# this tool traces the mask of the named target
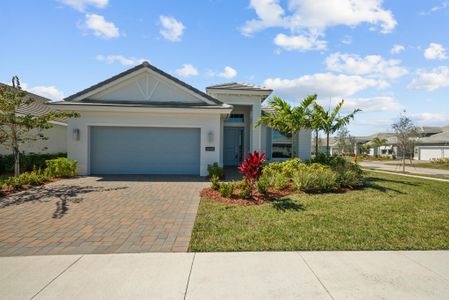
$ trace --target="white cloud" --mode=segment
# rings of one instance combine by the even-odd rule
[[[185,26],[179,21],[172,17],[165,16],[161,15],[160,20],[162,27],[160,30],[160,34],[166,39],[173,42],[177,42],[181,41],[181,36],[182,36],[185,29]]]
[[[147,59],[143,58],[139,58],[139,59],[131,57],[127,57],[120,55],[97,55],[96,58],[99,61],[106,62],[104,63],[111,64],[117,62],[124,66],[130,66],[139,64],[145,61],[150,61]]]
[[[349,54],[336,52],[328,56],[325,61],[328,70],[340,72],[348,74],[365,75],[382,78],[389,78],[391,79],[398,78],[408,73],[406,69],[400,66],[401,61],[391,59],[386,61],[382,56],[376,55],[369,55],[364,57],[354,54]]]
[[[221,72],[217,72],[209,71],[208,74],[209,76],[213,76],[220,77],[228,79],[234,78],[239,73],[235,69],[229,66],[225,66],[224,70]]]
[[[421,113],[411,114],[411,118],[417,122],[417,123],[425,125],[433,124],[437,124],[446,125],[449,121],[449,114],[445,113],[436,113],[425,112]]]
[[[184,65],[180,68],[176,70],[176,74],[183,77],[196,76],[198,75],[198,71],[193,65],[189,64],[182,64]]]
[[[429,60],[434,60],[438,59],[439,60],[443,60],[448,58],[446,53],[446,49],[440,44],[434,43],[430,43],[428,48],[424,50],[424,57]]]
[[[345,98],[345,102],[343,107],[343,111],[347,112],[351,111],[355,109],[362,109],[363,112],[386,112],[399,111],[405,108],[396,99],[390,96],[374,96],[376,97],[362,98]],[[333,106],[337,105],[341,98],[335,98],[330,102]],[[328,101],[324,99],[318,102],[325,106],[328,105]]]
[[[319,1],[313,0],[288,0],[288,6],[289,14],[287,15],[279,0],[250,0],[250,7],[254,9],[259,18],[247,21],[241,30],[242,34],[249,36],[261,30],[272,27],[280,27],[296,32],[303,30],[324,32],[327,27],[342,25],[354,27],[363,23],[368,23],[380,27],[381,33],[389,33],[394,29],[397,23],[391,11],[385,10],[382,6],[382,0],[323,0]]]
[[[346,45],[348,45],[352,44],[352,37],[348,35],[347,35],[341,40],[341,44],[342,43]]]
[[[393,46],[391,50],[390,49],[391,54],[398,54],[405,50],[405,47],[402,45],[397,44]]]
[[[79,11],[85,12],[86,7],[91,6],[98,8],[105,8],[108,4],[108,0],[60,0],[60,2],[73,8]]]
[[[85,20],[84,27],[93,31],[94,36],[102,37],[107,39],[116,38],[120,36],[119,30],[113,23],[106,20],[103,16],[95,14],[85,14]]]
[[[54,86],[37,86],[26,90],[27,91],[52,100],[61,100],[65,97],[64,96],[63,92],[59,90]],[[26,86],[22,88],[26,89]]]
[[[418,71],[418,77],[412,80],[412,81],[408,86],[408,88],[413,89],[418,89],[430,91],[433,91],[437,89],[449,86],[449,68],[445,66],[442,66],[435,68],[428,72],[422,70]]]
[[[377,79],[366,78],[356,75],[350,75],[326,73],[316,73],[318,74],[306,75],[293,79],[269,78],[264,81],[264,85],[275,90],[275,94],[293,99],[297,99],[312,94],[318,94],[319,97],[344,97],[353,95],[356,93],[369,88],[376,88],[381,89],[387,87],[388,85],[385,81]]]
[[[289,51],[294,50],[304,51],[313,50],[322,50],[326,49],[327,42],[323,40],[319,40],[317,36],[312,36],[298,35],[288,36],[282,33],[281,33],[276,36],[274,40],[274,44],[285,49]]]
[[[430,10],[419,13],[422,15],[429,15],[436,12],[444,9],[448,7],[449,7],[449,0],[445,0],[440,3],[440,4],[433,6]]]

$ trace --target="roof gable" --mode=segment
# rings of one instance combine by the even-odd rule
[[[213,105],[211,106],[223,105],[223,103],[170,75],[160,70],[146,62],[88,88],[65,99],[67,101],[92,103],[106,103],[125,104],[129,103],[170,105],[175,104],[200,105]]]

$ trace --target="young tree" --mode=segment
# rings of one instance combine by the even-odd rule
[[[322,130],[326,133],[326,137],[327,155],[330,155],[330,149],[329,142],[330,134],[334,133],[341,128],[349,124],[350,121],[354,118],[355,114],[361,111],[360,109],[354,109],[353,112],[345,116],[340,116],[340,111],[344,103],[344,99],[331,111],[325,111],[324,108],[318,105],[313,106],[315,111],[316,111],[317,115],[316,119],[319,120],[313,125],[318,125],[322,126]],[[314,126],[315,128],[318,126]]]
[[[371,141],[371,145],[376,149],[379,150],[379,148],[385,145],[387,141],[387,139],[378,137],[376,137]]]
[[[313,108],[310,112],[310,118],[313,131],[314,129],[315,137],[315,155],[318,155],[319,151],[320,142],[319,132],[324,129],[323,119],[321,114],[325,111],[323,107],[321,106],[315,101],[313,104]]]
[[[337,147],[340,153],[341,154],[345,154],[348,149],[351,145],[349,142],[350,140],[350,136],[349,131],[346,126],[344,126],[338,130],[337,135]]]
[[[414,150],[415,145],[417,142],[419,135],[418,131],[412,120],[406,116],[405,110],[400,116],[399,120],[396,123],[392,124],[392,128],[395,134],[397,141],[398,152],[402,154],[402,165],[403,173],[405,173],[405,163],[407,154],[410,155],[410,160],[411,160]]]
[[[12,87],[7,85],[0,85],[0,142],[7,148],[11,149],[15,160],[14,171],[14,176],[20,175],[20,146],[25,143],[48,138],[44,134],[44,130],[48,129],[52,127],[52,121],[73,117],[77,117],[78,113],[68,112],[58,112],[56,111],[37,116],[29,114],[19,113],[19,109],[33,104],[36,100],[21,89],[20,82],[17,76],[12,77]]]
[[[306,97],[297,107],[293,107],[284,100],[276,96],[271,99],[269,103],[269,107],[273,111],[262,116],[256,126],[263,124],[268,127],[270,127],[285,135],[292,137],[292,151],[293,149],[294,137],[301,129],[309,128],[311,127],[310,118],[310,105],[316,101],[317,95],[313,95]],[[292,158],[294,155],[293,151],[292,152]]]

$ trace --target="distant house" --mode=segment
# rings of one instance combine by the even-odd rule
[[[59,122],[52,122],[53,128],[44,131],[44,135],[49,138],[46,140],[40,140],[23,144],[19,147],[23,153],[67,153],[67,124],[63,121]],[[20,107],[17,113],[22,115],[29,114],[36,116],[42,115],[51,111],[53,109],[47,104],[51,101],[44,97],[28,92],[27,93],[27,97],[32,97],[35,101],[29,105]],[[11,154],[11,149],[0,144],[0,155]],[[0,83],[1,86],[6,84]]]
[[[444,158],[449,158],[449,124],[448,126],[442,127],[439,133],[437,133],[421,138],[419,144],[415,149],[415,158],[422,160],[428,160]]]

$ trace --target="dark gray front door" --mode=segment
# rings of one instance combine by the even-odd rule
[[[194,128],[161,128],[139,127],[92,127],[90,131],[90,168],[91,174],[184,174],[199,175],[200,171],[200,129]]]
[[[243,153],[242,154],[243,146],[243,128],[239,127],[224,127],[224,142],[223,161],[224,165],[229,166],[234,166],[239,165],[242,159]]]

